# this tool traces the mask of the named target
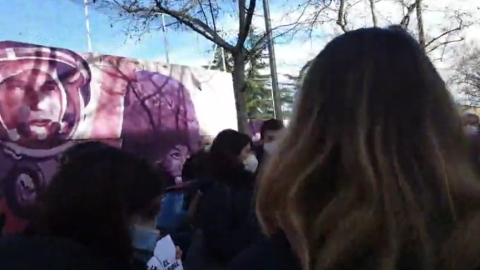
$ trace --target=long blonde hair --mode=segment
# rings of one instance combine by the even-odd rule
[[[259,183],[257,199],[257,215],[265,233],[270,235],[278,231],[284,231],[305,270],[368,269],[374,270],[407,269],[425,270],[430,269],[472,269],[480,265],[480,182],[467,156],[460,118],[451,96],[440,76],[414,39],[402,30],[394,29],[367,28],[350,32],[332,40],[312,62],[299,93],[297,107],[286,134]]]

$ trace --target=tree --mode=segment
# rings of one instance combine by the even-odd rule
[[[280,83],[280,90],[279,92],[280,98],[282,102],[282,108],[284,119],[288,120],[291,118],[293,110],[293,105],[295,100],[296,92],[297,92],[299,88],[300,74],[298,75],[284,74],[284,75],[288,80],[288,82],[284,82]]]
[[[480,47],[479,46],[475,46],[471,47],[465,47],[464,49],[467,53],[456,63],[455,67],[454,74],[450,80],[450,84],[456,86],[462,100],[462,105],[480,107]]]
[[[306,0],[298,7],[310,6],[314,11],[311,16],[307,21],[311,22],[312,33],[320,25],[332,24],[336,26],[334,29],[335,34],[343,33],[360,27],[377,26],[381,26],[378,18],[383,18],[385,24],[396,24],[401,26],[414,34],[417,38],[423,50],[431,56],[433,60],[443,60],[447,50],[452,44],[464,41],[463,31],[475,23],[471,15],[468,11],[456,10],[450,6],[444,7],[441,11],[437,8],[429,9],[429,5],[437,4],[441,1],[427,0],[392,0],[388,1],[370,0]],[[438,31],[427,31],[430,32],[438,32],[431,36],[425,33],[424,18],[426,13],[443,14],[444,18],[438,27]],[[382,16],[376,8],[378,1],[384,6],[388,5],[393,9],[398,9],[398,13],[403,15],[397,20],[392,21],[389,15]],[[371,16],[371,24],[354,24],[355,17],[361,17],[366,19]],[[417,21],[411,20],[413,16]],[[358,16],[363,12],[365,14]],[[366,9],[370,11],[365,12]]]
[[[163,14],[168,17],[167,26],[179,30],[192,30],[222,48],[231,55],[233,64],[233,81],[237,112],[239,131],[248,132],[248,122],[246,110],[246,99],[245,95],[246,87],[246,60],[250,59],[258,51],[263,51],[263,44],[254,44],[250,49],[245,46],[251,29],[252,23],[258,0],[237,0],[233,2],[238,5],[232,10],[225,10],[226,7],[232,6],[230,1],[190,0],[154,0],[150,1],[134,0],[95,0],[94,4],[97,8],[107,10],[114,10],[115,14],[111,19],[128,22],[130,26],[128,33],[141,35],[152,31],[159,30],[160,26],[159,20]],[[238,25],[238,31],[234,38],[225,38],[217,23],[224,15],[236,13]],[[275,37],[291,34],[301,27],[300,18],[295,22],[272,29]]]
[[[270,76],[261,72],[268,68],[263,51],[256,50],[245,63],[246,68],[245,73],[246,79],[245,94],[247,119],[260,119],[272,117],[274,115],[271,94],[271,90],[269,86]],[[222,52],[222,48],[215,46],[214,59],[212,62],[211,66],[205,66],[205,68],[233,73],[233,58],[230,52]],[[252,27],[245,45],[247,49],[251,49],[251,46],[258,46],[255,44],[261,44],[262,40],[265,42],[264,36],[256,31]]]

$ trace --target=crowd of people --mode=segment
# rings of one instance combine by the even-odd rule
[[[445,83],[415,39],[401,27],[357,29],[335,38],[314,59],[299,89],[292,119],[286,128],[281,121],[271,119],[262,124],[260,143],[254,144],[250,136],[234,130],[225,130],[219,133],[210,144],[189,159],[183,169],[184,184],[167,187],[172,181],[164,171],[133,155],[98,142],[89,142],[75,146],[64,154],[61,166],[44,193],[39,198],[37,214],[24,234],[0,238],[0,270],[60,269],[79,270],[148,269],[157,241],[168,235],[176,246],[175,259],[182,260],[185,270],[341,270],[358,269],[381,270],[472,270],[480,268],[480,177],[478,173],[479,141],[479,117],[473,114],[461,115]],[[175,212],[166,198],[176,198],[179,189],[182,208]]]

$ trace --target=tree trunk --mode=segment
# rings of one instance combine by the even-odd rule
[[[246,107],[245,90],[246,86],[245,67],[245,60],[244,52],[233,53],[233,82],[235,99],[235,103],[237,112],[238,131],[249,134],[250,132],[248,123],[248,119],[246,111]]]

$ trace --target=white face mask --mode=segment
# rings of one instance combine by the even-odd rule
[[[263,146],[263,148],[267,153],[271,155],[274,151],[276,149],[276,145],[275,142],[268,142],[270,143],[265,143]]]
[[[258,166],[258,161],[255,155],[251,154],[244,160],[243,164],[244,162],[245,169],[253,173],[254,172],[255,172]]]
[[[465,131],[467,135],[474,135],[478,134],[478,127],[472,125],[468,125],[465,127]]]
[[[160,237],[158,231],[152,229],[148,229],[143,227],[137,226],[132,226],[130,229],[130,234],[132,241],[132,245],[135,249],[147,251],[152,251],[155,249],[156,243]]]

